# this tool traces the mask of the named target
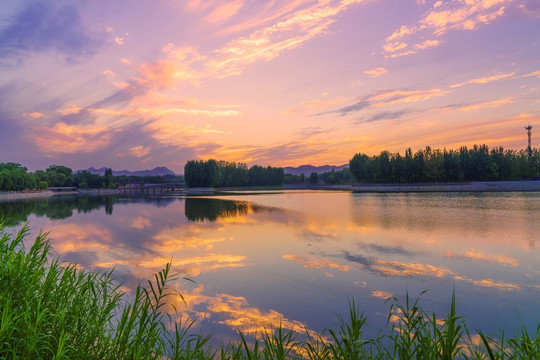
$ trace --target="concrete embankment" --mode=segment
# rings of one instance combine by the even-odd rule
[[[395,185],[380,185],[376,184],[353,186],[353,192],[505,192],[528,191],[540,191],[540,181],[536,180],[537,181],[518,181],[496,182],[473,182],[461,184],[417,184]]]
[[[100,189],[78,190],[80,189],[72,191],[42,191],[20,192],[0,192],[0,201],[11,200],[25,199],[34,198],[42,198],[54,196],[71,195],[105,195],[118,194],[121,192],[117,189]]]
[[[9,200],[25,199],[30,198],[40,198],[49,197],[54,195],[54,192],[50,191],[43,191],[39,192],[4,192],[0,193],[0,201]]]

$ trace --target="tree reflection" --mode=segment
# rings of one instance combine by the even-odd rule
[[[232,218],[246,215],[251,210],[255,210],[255,208],[247,202],[207,198],[185,198],[185,214],[187,219],[194,222],[215,221],[220,218]]]
[[[24,199],[12,201],[0,201],[0,220],[3,221],[5,226],[15,226],[21,223],[28,221],[28,218],[32,213],[39,217],[46,217],[53,220],[66,219],[72,216],[74,209],[78,213],[87,213],[104,208],[107,215],[112,215],[113,211],[113,204],[120,202],[140,202],[141,198],[132,198],[115,195],[94,195],[90,196],[56,196],[48,198],[32,199]],[[177,199],[172,198],[158,199],[153,198],[149,198],[144,201],[156,203],[157,206],[166,206]]]

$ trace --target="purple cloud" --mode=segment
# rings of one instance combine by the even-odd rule
[[[57,6],[52,2],[35,2],[27,3],[18,13],[4,20],[7,25],[0,29],[0,59],[9,59],[17,64],[21,64],[23,55],[28,52],[35,52],[54,51],[66,55],[66,63],[76,62],[81,57],[94,54],[105,42],[105,34],[94,34],[84,26],[79,12],[74,5]]]

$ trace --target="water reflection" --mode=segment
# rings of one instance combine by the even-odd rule
[[[196,222],[209,221],[215,221],[218,219],[235,218],[243,216],[249,212],[253,212],[258,210],[256,206],[244,201],[229,201],[211,198],[197,198],[189,197],[185,199],[185,215],[188,220]]]
[[[171,305],[201,320],[198,325],[223,337],[233,336],[236,329],[251,333],[282,323],[283,327],[302,333],[304,327],[319,331],[335,322],[335,312],[347,312],[347,300],[353,297],[360,303],[374,332],[385,326],[387,313],[383,298],[391,296],[403,297],[406,290],[414,294],[429,289],[424,298],[432,311],[446,314],[453,287],[457,293],[460,313],[472,319],[475,325],[490,331],[520,325],[515,316],[516,308],[527,326],[535,327],[540,314],[536,306],[540,300],[538,250],[530,246],[530,236],[540,234],[540,224],[536,219],[540,211],[540,196],[536,194],[501,194],[497,195],[459,194],[360,194],[321,192],[274,193],[195,198],[139,198],[107,197],[52,199],[0,204],[1,211],[19,222],[29,220],[32,227],[51,230],[55,249],[64,260],[79,262],[80,267],[92,269],[114,269],[125,290],[133,289],[143,279],[148,279],[172,260],[174,272],[190,275],[196,284],[180,280],[170,284],[185,297],[187,306],[179,298],[171,299]],[[501,322],[491,322],[496,311]]]
[[[159,206],[165,206],[175,200],[171,198],[152,198],[148,197],[140,198],[128,197],[116,195],[91,195],[85,196],[65,195],[39,199],[0,200],[0,215],[4,220],[5,226],[15,226],[28,221],[28,217],[32,214],[39,217],[44,216],[52,220],[57,220],[66,219],[72,217],[75,210],[78,213],[87,213],[104,208],[106,215],[113,215],[113,205],[118,202],[129,203],[149,202]]]

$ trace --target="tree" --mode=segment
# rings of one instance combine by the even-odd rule
[[[354,155],[352,159],[349,162],[349,168],[351,173],[357,181],[361,183],[364,182],[369,182],[373,180],[371,160],[367,155],[359,153]]]
[[[104,175],[104,187],[109,188],[113,188],[114,186],[114,181],[113,177],[112,170],[111,168],[106,168]]]
[[[458,150],[434,149],[428,146],[424,149],[419,150],[413,155],[411,148],[406,150],[405,156],[401,157],[399,153],[394,154],[384,151],[377,156],[369,157],[363,153],[355,154],[349,163],[351,174],[360,182],[406,182],[415,183],[427,181],[478,181],[534,179],[540,177],[540,151],[532,148],[530,154],[524,150],[517,152],[513,150],[505,150],[501,147],[495,148],[490,151],[487,145],[474,145],[472,149],[462,146]],[[341,182],[336,171],[336,178]]]

